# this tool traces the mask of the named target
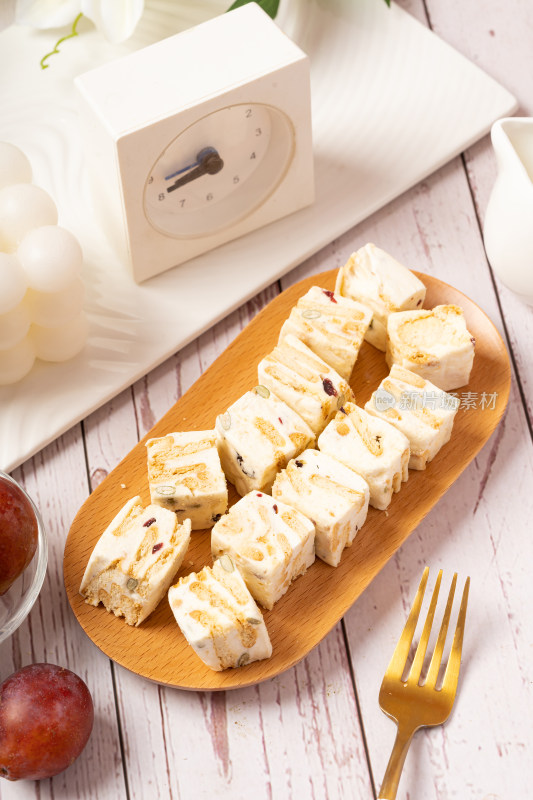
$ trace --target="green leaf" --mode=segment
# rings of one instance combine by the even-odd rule
[[[235,2],[226,10],[230,11],[237,8],[247,4],[250,2],[256,2],[270,17],[274,19],[277,14],[280,0],[235,0]]]

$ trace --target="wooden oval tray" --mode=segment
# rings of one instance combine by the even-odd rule
[[[97,539],[125,501],[138,494],[148,503],[145,439],[174,431],[212,429],[216,416],[257,383],[257,364],[276,344],[280,328],[298,298],[313,285],[334,289],[336,270],[311,277],[289,288],[267,305],[214,363],[95,490],[77,513],[67,538],[64,557],[64,579],[69,601],[82,628],[97,646],[114,661],[140,675],[163,684],[191,690],[222,690],[250,685],[271,678],[297,663],[328,633],[483,446],[496,427],[506,407],[510,386],[510,366],[506,349],[494,325],[479,307],[457,290],[432,277],[418,274],[427,287],[426,308],[450,302],[463,307],[469,329],[476,338],[476,355],[469,385],[458,391],[478,393],[476,408],[459,408],[451,439],[424,472],[410,471],[408,479],[385,513],[370,508],[368,518],[351,547],[345,550],[339,567],[334,568],[317,559],[305,575],[297,579],[272,610],[263,612],[273,645],[273,657],[241,668],[215,672],[206,667],[189,646],[175,622],[166,598],[139,628],[130,627],[103,608],[87,605],[78,592],[84,569]],[[383,353],[364,342],[351,381],[358,404],[363,405],[388,371]],[[194,532],[179,577],[211,563],[209,530]],[[496,395],[494,406],[480,407],[481,394]],[[230,484],[230,505],[239,498]]]

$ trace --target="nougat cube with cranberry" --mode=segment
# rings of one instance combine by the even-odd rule
[[[248,588],[255,600],[265,608],[270,610],[298,576],[304,574],[315,558],[314,544],[315,530],[313,523],[302,513],[265,493],[253,491],[242,497],[216,524],[211,531],[211,547],[213,558],[219,558],[225,554],[229,555],[241,573]]]
[[[423,470],[449,440],[451,436],[454,420],[459,404],[459,400],[418,375],[395,364],[391,368],[389,376],[384,379],[365,406],[365,410],[391,424],[408,438],[410,447],[409,468],[419,470]]]
[[[344,548],[350,546],[366,519],[369,501],[369,487],[365,480],[358,474],[328,454],[312,449],[307,449],[295,459],[291,460],[285,469],[278,474],[272,489],[273,499],[281,501],[305,514],[315,524],[315,553],[318,558],[335,567],[339,565]]]
[[[300,416],[264,386],[258,386],[243,395],[222,414],[217,417],[215,425],[218,450],[223,470],[240,495],[244,495],[252,490],[269,491],[278,471],[315,440],[313,432]]]
[[[151,501],[174,512],[180,522],[190,518],[192,529],[204,529],[212,526],[227,509],[228,501],[227,487],[216,444],[216,432],[212,430],[170,433],[162,437],[149,439],[146,443],[148,463],[148,476]]]
[[[258,382],[265,386],[295,411],[309,426],[315,435],[319,434],[342,405],[347,401],[354,401],[353,393],[347,381],[305,344],[292,334],[288,334],[258,365]]]
[[[341,295],[357,301],[369,307],[373,314],[371,322],[365,335],[367,341],[381,351],[385,351],[387,344],[387,319],[392,312],[421,308],[425,298],[426,288],[417,276],[388,253],[369,242],[350,256],[349,260],[338,272],[335,291]]]
[[[367,306],[328,290],[313,286],[305,295],[300,298],[281,328],[279,339],[280,343],[288,334],[293,334],[336,371],[344,380],[349,380],[361,346],[372,317],[372,312]]]
[[[81,583],[80,592],[87,603],[96,606],[101,602],[107,610],[119,617],[124,617],[127,624],[137,627],[154,610],[167,591],[182,563],[190,541],[191,524],[187,519],[181,524],[174,513],[155,504],[144,507],[138,495],[129,500],[114,518],[99,538],[92,552]]]
[[[408,468],[410,453],[409,441],[405,435],[390,424],[349,402],[327,427],[318,439],[319,450],[335,458],[362,476],[369,486],[369,504],[380,510],[385,510],[391,502],[392,495],[400,490],[402,482],[408,480]]]

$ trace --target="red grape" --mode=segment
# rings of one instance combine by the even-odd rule
[[[11,675],[0,686],[0,775],[10,780],[27,779],[37,780],[53,776],[67,768],[80,754],[88,741],[93,725],[94,713],[91,695],[84,681],[70,670],[51,664],[40,663],[24,667]]]
[[[36,516],[30,503],[20,488],[15,484],[0,476],[0,595],[6,593],[12,584],[31,562],[36,550],[38,538],[38,526]]]

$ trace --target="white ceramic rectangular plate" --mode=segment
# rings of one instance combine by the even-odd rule
[[[53,48],[58,32],[35,32],[14,25],[0,34],[0,140],[13,142],[27,152],[34,170],[34,182],[51,192],[59,208],[59,223],[77,235],[83,248],[90,334],[87,349],[72,361],[55,365],[40,362],[21,383],[0,389],[0,468],[11,470],[291,268],[448,161],[486,133],[494,120],[517,109],[512,95],[397,6],[390,9],[380,0],[286,0],[281,5],[280,26],[311,56],[313,123],[317,199],[314,205],[137,286],[98,223],[98,210],[93,207],[77,125],[76,96],[72,78],[92,67],[163,38],[225,9],[229,1],[148,0],[145,13],[133,37],[121,46],[110,46],[88,23],[81,23],[79,37],[65,41],[44,72],[39,59]]]

